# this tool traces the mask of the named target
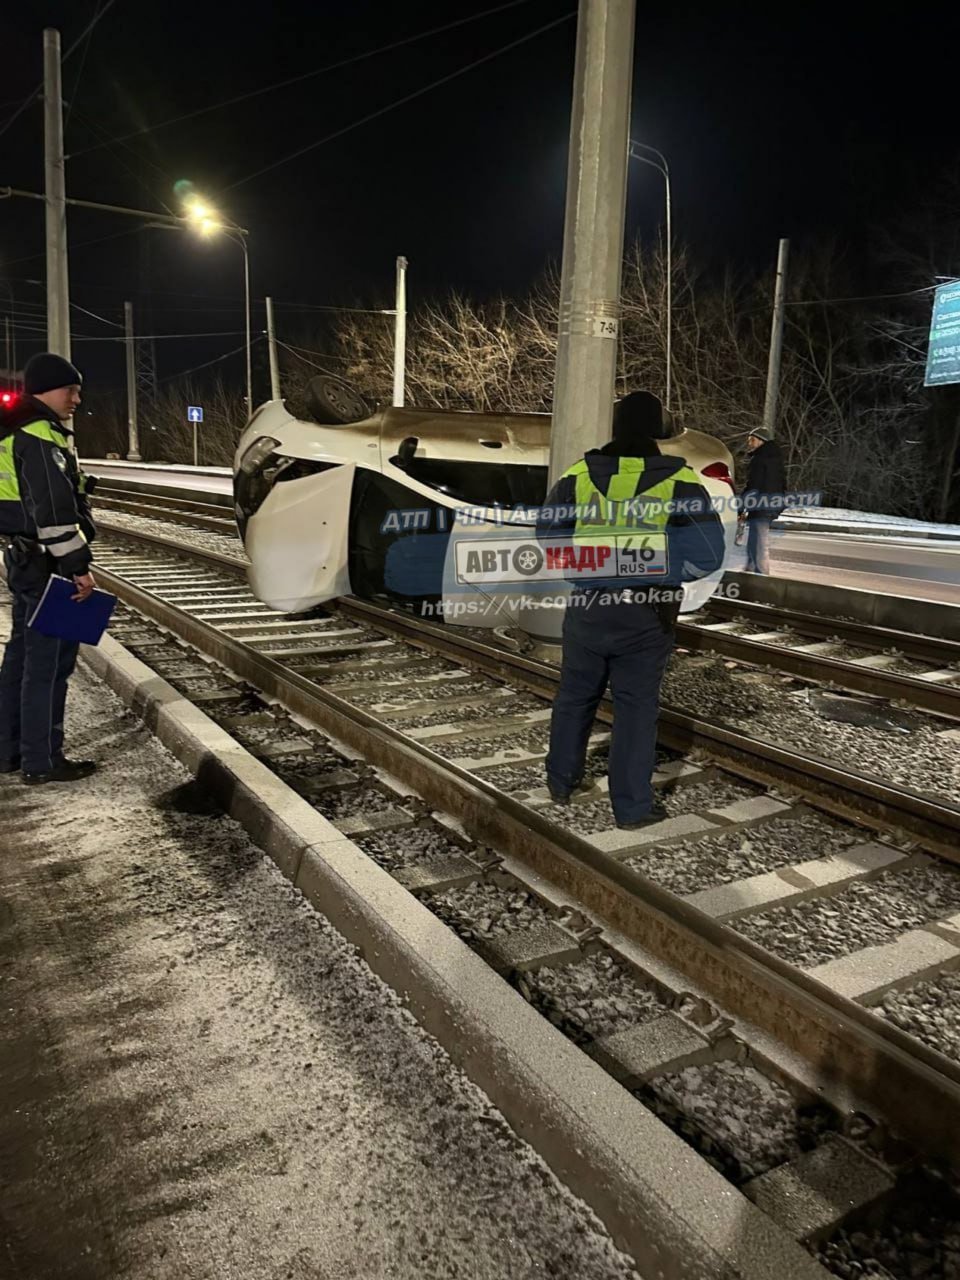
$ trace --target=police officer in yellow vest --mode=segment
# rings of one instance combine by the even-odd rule
[[[89,543],[95,535],[87,498],[93,483],[81,473],[72,445],[71,418],[81,400],[81,375],[70,362],[50,352],[34,356],[24,370],[25,394],[17,396],[0,417],[0,540],[5,544],[4,561],[8,586],[13,596],[11,632],[0,669],[0,774],[21,771],[25,784],[74,781],[87,776],[97,767],[90,761],[70,761],[63,756],[63,729],[67,682],[75,664],[78,645],[39,634],[26,625],[52,573],[74,580],[77,599],[86,599],[94,589]]]
[[[656,440],[664,435],[663,409],[657,396],[639,390],[615,405],[612,442],[589,453],[564,474],[545,501],[536,534],[546,545],[547,559],[566,566],[574,587],[564,615],[561,681],[553,706],[547,777],[552,800],[565,804],[583,785],[588,741],[597,707],[609,684],[614,712],[608,767],[610,799],[619,828],[634,829],[662,820],[667,814],[652,789],[660,685],[673,642],[674,627],[682,598],[682,585],[722,567],[724,552],[723,526],[695,472],[679,457],[661,455]]]

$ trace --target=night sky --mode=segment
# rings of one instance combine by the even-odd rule
[[[390,305],[395,254],[410,258],[410,300],[455,288],[479,296],[522,290],[560,252],[575,20],[567,21],[445,85],[249,182],[248,175],[565,14],[569,0],[536,0],[240,104],[94,150],[96,144],[491,8],[493,0],[295,3],[283,0],[247,10],[203,0],[117,1],[66,65],[68,195],[177,212],[173,183],[185,177],[249,232],[254,295],[277,298],[280,332],[298,340],[323,321],[306,308],[321,305]],[[766,265],[784,233],[802,242],[833,234],[855,248],[873,226],[916,204],[958,155],[956,75],[937,40],[948,24],[948,5],[927,5],[886,20],[874,6],[644,4],[638,6],[632,133],[665,151],[674,173],[674,231],[708,267]],[[242,282],[240,249],[226,241],[201,242],[177,232],[146,230],[118,217],[71,210],[69,214],[72,301],[110,319],[119,319],[127,296],[155,333],[224,332],[224,336],[158,342],[159,373],[169,376],[240,345]],[[97,10],[98,0],[27,2],[5,12],[0,124],[41,78],[42,27],[57,26],[67,49]],[[0,202],[0,276],[13,286],[21,327],[42,314],[43,218],[39,202]],[[42,190],[42,107],[35,102],[0,140],[0,183]],[[662,183],[654,170],[633,166],[626,235],[654,235],[662,213]],[[74,359],[103,385],[122,382],[122,352],[116,344],[75,340]],[[74,310],[76,334],[109,335],[109,327]],[[26,353],[42,343],[23,326],[17,338]],[[219,366],[239,380],[240,357]]]

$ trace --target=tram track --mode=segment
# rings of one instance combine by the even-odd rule
[[[960,966],[960,899],[883,945],[834,956],[808,970],[758,945],[749,928],[780,912],[842,903],[858,890],[894,896],[916,879],[918,895],[930,889],[931,863],[919,846],[956,858],[957,809],[945,803],[861,776],[850,803],[851,771],[741,736],[671,708],[664,714],[664,747],[695,752],[693,758],[661,760],[658,782],[673,790],[675,827],[646,851],[633,834],[573,825],[548,802],[539,777],[544,715],[531,710],[523,695],[549,696],[557,677],[553,665],[357,601],[339,602],[335,613],[318,618],[281,618],[254,600],[242,584],[240,558],[185,550],[193,565],[163,566],[162,538],[121,532],[132,552],[112,583],[131,605],[223,666],[231,675],[349,747],[367,763],[345,762],[320,786],[296,736],[272,749],[251,724],[245,742],[362,847],[516,984],[523,994],[681,1132],[691,1123],[679,1099],[690,1061],[715,1092],[759,1069],[796,1099],[828,1101],[826,1130],[853,1161],[852,1148],[882,1157],[894,1186],[913,1166],[896,1142],[905,1137],[918,1153],[954,1156],[960,1136],[960,1015],[956,1044],[904,1033],[880,1006],[887,995],[908,999],[925,984],[944,984]],[[600,964],[664,998],[659,1010],[691,1028],[691,1010],[701,1018],[700,1058],[682,1058],[649,1083],[606,1046],[588,1000],[557,995],[558,974]],[[674,894],[641,873],[645,861],[693,860],[745,835],[757,845],[779,823],[785,852],[775,868]],[[402,784],[402,794],[374,803],[366,820],[355,819],[371,769]],[[518,945],[478,929],[470,911],[513,920],[510,902],[522,899]],[[881,830],[880,840],[825,828],[825,812]],[[848,1134],[843,1116],[855,1107],[869,1113],[870,1145]],[[788,857],[786,832],[798,830],[812,822],[809,856]],[[182,690],[206,707],[241,707],[224,694],[208,700],[188,676]],[[744,1185],[751,1161],[726,1152],[735,1180]],[[758,794],[724,797],[749,779],[765,787]],[[710,795],[692,810],[681,801],[698,786]],[[460,751],[466,736],[487,745],[478,756]],[[486,679],[509,682],[496,701]],[[808,1066],[799,1077],[784,1064],[800,1059]],[[112,574],[107,547],[99,565]],[[857,978],[879,964],[880,977]]]
[[[559,847],[568,846],[581,861],[592,850],[593,858],[622,853],[636,836],[600,831],[591,842],[545,818],[544,800],[536,787],[521,792],[522,800],[484,782],[485,772],[520,767],[539,758],[535,752],[498,750],[496,735],[510,729],[522,735],[543,726],[544,716],[515,701],[515,690],[505,690],[493,724],[485,727],[477,715],[490,708],[490,690],[458,697],[454,675],[469,684],[469,676],[443,669],[454,655],[489,674],[529,677],[523,688],[547,691],[553,678],[548,664],[488,649],[477,642],[460,640],[444,651],[439,671],[430,667],[429,652],[437,656],[436,638],[422,636],[401,656],[373,628],[373,610],[365,605],[319,620],[257,619],[267,612],[229,579],[217,584],[188,568],[172,575],[168,567],[141,565],[138,573],[111,581],[131,603],[165,626],[176,612],[176,632],[258,687],[268,687],[286,702],[322,708],[333,733],[347,742],[353,736],[371,750],[376,765],[387,767],[423,792],[428,803],[440,801],[454,781],[464,794],[463,812],[482,834],[511,842],[492,816],[504,806],[522,832],[536,831],[552,845],[549,863]],[[466,732],[492,744],[486,756],[454,758],[449,747]],[[702,748],[703,723],[677,713],[670,713],[679,740],[700,733],[696,744]],[[946,832],[956,813],[949,805],[935,805],[926,815]],[[409,728],[411,710],[440,705],[434,722]],[[685,773],[708,772],[722,762],[673,771],[678,787]],[[408,665],[417,653],[424,670],[412,681]],[[749,826],[761,819],[760,808],[747,806]],[[464,716],[459,725],[448,720],[453,703]],[[377,702],[360,696],[370,688],[383,694]],[[719,740],[732,734],[712,725]],[[741,825],[720,819],[719,828]],[[436,700],[436,686],[444,688],[444,698]],[[391,694],[402,694],[399,704],[391,704]],[[429,781],[440,770],[442,782]]]
[[[717,596],[700,612],[682,616],[677,625],[677,644],[694,652],[716,653],[735,662],[773,670],[880,701],[896,702],[960,721],[960,640],[914,634],[910,631],[866,624],[852,619],[827,617],[810,612]],[[107,509],[178,524],[229,537],[236,531],[229,505],[191,499],[178,489],[176,497],[159,490],[152,493],[116,487],[116,482],[96,497]],[[380,609],[382,621],[389,611]]]
[[[662,706],[659,731],[663,745],[678,751],[706,750],[748,781],[794,788],[832,814],[857,821],[870,821],[881,829],[899,829],[944,857],[960,860],[956,837],[960,824],[960,809],[916,790],[883,782],[864,772],[744,734],[676,707]],[[559,676],[556,663],[486,642],[454,629],[364,601],[349,599],[337,601],[337,614],[344,619],[464,662],[496,678],[512,682],[535,694],[551,698]],[[309,631],[311,620],[268,621],[271,611],[249,599],[229,621],[251,633],[262,627],[277,629],[279,643],[285,633],[291,648],[281,656],[296,657],[297,635]],[[245,580],[245,562],[239,557],[190,547],[187,554]],[[168,545],[162,535],[123,529],[123,535],[158,548]],[[598,718],[604,725],[612,722],[612,708],[608,697],[601,705]],[[692,627],[683,623],[677,640],[683,646]],[[815,659],[810,659],[811,671],[816,670]]]

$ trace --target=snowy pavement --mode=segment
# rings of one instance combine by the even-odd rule
[[[153,1280],[310,1280],[321,1277],[543,1277],[624,1280],[637,1274],[587,1209],[570,1195],[330,926],[299,896],[235,823],[208,807],[185,771],[106,690],[81,668],[71,685],[67,738],[73,755],[99,758],[102,771],[80,786],[26,789],[16,777],[0,777],[0,1008],[0,1274],[34,1280],[98,1280],[122,1275]]]

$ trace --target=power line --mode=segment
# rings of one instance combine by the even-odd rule
[[[159,383],[165,383],[198,371],[229,358],[246,350],[246,342],[224,354],[202,364],[159,379]],[[264,340],[261,335],[253,339],[251,347]]]
[[[124,326],[116,322],[92,312],[76,303],[71,301],[70,306],[97,320],[114,328],[123,329]]]
[[[885,293],[850,297],[801,300],[786,300],[784,306],[802,306],[831,305],[855,302],[864,302],[913,296],[934,291],[939,286],[931,285],[896,293]]]
[[[65,62],[93,29],[112,7],[116,0],[105,0],[103,7],[96,12],[90,22],[62,56],[61,62]],[[0,129],[1,138],[19,117],[43,91],[43,80],[37,86],[23,101],[20,106],[8,119]]]
[[[136,341],[157,340],[179,340],[231,336],[241,336],[245,333],[244,329],[236,331],[222,331],[187,333],[143,334],[136,334]],[[81,340],[88,341],[107,342],[124,341],[125,339],[119,336],[81,335]]]
[[[66,117],[64,123],[64,133],[68,127],[74,99],[77,95],[91,41],[93,26],[92,24],[88,30],[86,38],[81,55],[81,59],[72,92],[66,104]],[[102,0],[96,0],[94,19],[96,19]]]
[[[141,229],[139,225],[117,232],[80,242],[70,246],[71,253],[78,249],[112,240],[136,233]],[[5,262],[3,266],[9,266],[44,258],[45,252],[34,254]],[[28,280],[23,283],[30,283]]]
[[[284,80],[160,122],[111,139],[110,142],[123,142],[204,115],[357,63],[515,7],[530,2],[530,0],[511,0],[505,3],[477,14],[450,22],[362,53],[345,58],[311,71]],[[69,158],[75,158],[109,144],[102,142],[78,152],[74,152]]]
[[[320,365],[316,364],[313,360],[309,359],[305,353],[308,349],[300,348],[276,338],[277,345],[289,351],[297,358],[301,360],[305,363],[324,372],[327,371]],[[309,352],[313,355],[319,355],[321,359],[331,360],[342,363],[349,363],[348,357],[329,355],[323,353]]]
[[[452,81],[474,69],[558,26],[575,16],[576,11],[570,11],[515,40],[412,92],[344,127],[266,166],[227,186],[222,190],[229,191],[306,154],[330,141],[334,140],[371,121]]]
[[[135,160],[146,163],[172,185],[174,180],[172,175],[146,155],[138,153],[128,146],[121,143],[124,148]],[[108,148],[109,153],[115,161],[123,167],[125,171],[133,177],[137,184],[146,187],[142,174],[134,170],[109,142],[101,144]],[[104,136],[105,132],[96,121],[78,112],[79,120],[95,135]],[[151,194],[166,211],[172,214],[173,210],[158,191],[151,187]]]

